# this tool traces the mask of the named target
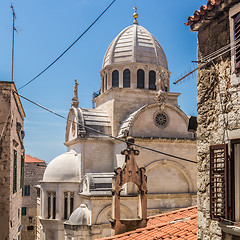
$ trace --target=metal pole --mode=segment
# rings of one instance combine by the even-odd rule
[[[14,62],[14,33],[16,29],[15,28],[15,20],[16,18],[13,6],[11,5],[13,17],[13,27],[12,31],[13,29],[12,34],[12,70],[11,77],[11,81],[13,81],[13,76]]]

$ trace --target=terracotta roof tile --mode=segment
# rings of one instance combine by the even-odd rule
[[[182,209],[171,212],[166,213],[153,216],[150,216],[148,219],[147,227],[139,229],[129,232],[105,238],[99,239],[100,240],[107,240],[107,239],[111,240],[115,239],[122,240],[128,239],[129,240],[137,239],[138,240],[158,240],[156,239],[163,240],[161,239],[168,240],[178,240],[180,239],[193,240],[197,239],[197,206]]]
[[[25,157],[25,163],[33,162],[32,163],[34,162],[37,163],[47,163],[44,161],[39,159],[26,154]]]
[[[193,16],[189,16],[188,18],[188,22],[184,24],[187,25],[192,26],[194,24],[200,21],[202,18],[204,16],[209,12],[213,10],[219,5],[227,3],[227,0],[208,0],[206,5],[202,5],[200,8],[200,10],[197,10],[195,11]]]

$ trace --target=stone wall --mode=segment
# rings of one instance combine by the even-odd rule
[[[198,128],[197,132],[198,140],[198,173],[197,180],[198,194],[197,198],[198,204],[198,239],[222,239],[221,229],[217,221],[212,221],[210,218],[210,206],[209,167],[209,146],[211,145],[225,143],[228,138],[227,129],[234,125],[236,115],[239,108],[239,104],[233,101],[234,95],[231,95],[230,76],[231,61],[230,60],[230,52],[212,61],[206,66],[199,70],[197,80],[197,86],[198,94],[197,98],[198,106]],[[198,50],[198,60],[226,45],[230,42],[230,37],[228,13],[226,12],[198,33],[198,41],[199,45]]]
[[[24,185],[30,185],[30,196],[24,196],[23,199],[23,207],[26,207],[26,216],[22,216],[22,223],[23,227],[21,237],[25,240],[29,240],[38,239],[37,237],[39,234],[39,227],[40,225],[38,217],[39,213],[38,214],[38,209],[39,207],[37,203],[38,198],[37,194],[37,190],[36,186],[39,185],[39,181],[42,180],[44,172],[46,167],[46,163],[30,162],[25,162],[24,167]]]
[[[4,240],[9,239],[17,239],[20,233],[21,219],[22,191],[20,182],[21,174],[21,156],[24,152],[24,149],[21,137],[17,129],[17,122],[19,122],[23,129],[23,121],[25,116],[19,99],[13,94],[12,89],[15,89],[15,86],[13,82],[0,82],[0,138],[1,136],[0,143],[0,239]],[[17,179],[16,192],[13,192],[13,176],[14,150],[18,151],[17,152]]]

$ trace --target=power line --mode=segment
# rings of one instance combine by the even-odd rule
[[[84,125],[80,123],[63,116],[41,105],[21,95],[15,91],[13,89],[13,93],[24,99],[29,102],[57,116],[70,122],[78,124],[80,126],[95,132],[97,133],[108,137],[125,143],[129,143],[128,141],[122,139],[102,132],[90,127]],[[198,162],[184,158],[170,154],[166,153],[150,148],[146,147],[136,144],[131,143],[133,145],[137,147],[139,147],[143,149],[158,153],[166,156],[175,158],[180,160],[189,162],[197,164],[196,163]]]
[[[61,54],[50,64],[43,70],[37,75],[32,79],[25,84],[19,88],[17,89],[19,90],[25,87],[31,83],[44,73],[46,71],[54,64],[68,51],[85,35],[90,29],[102,16],[113,4],[116,0],[113,0],[107,7],[94,21],[78,38]]]

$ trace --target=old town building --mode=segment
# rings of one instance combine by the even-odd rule
[[[206,5],[201,6],[200,10],[195,11],[194,15],[189,17],[187,25],[190,25],[192,31],[198,31],[198,63],[199,69],[197,81],[198,119],[198,127],[197,131],[198,139],[198,176],[197,180],[198,184],[198,239],[224,239],[231,240],[240,239],[240,159],[240,97],[239,97],[240,85],[240,4],[239,0],[219,0],[217,1],[209,0]]]
[[[135,138],[135,148],[141,152],[136,160],[139,168],[144,167],[148,178],[147,216],[194,205],[196,201],[196,135],[188,130],[189,117],[179,108],[178,101],[179,93],[169,92],[169,84],[170,72],[165,54],[161,46],[151,33],[138,24],[136,12],[133,24],[121,31],[109,46],[104,57],[101,73],[101,91],[93,99],[96,104],[96,109],[88,109],[79,107],[78,94],[78,84],[75,80],[74,95],[68,117],[65,142],[68,151],[53,159],[47,167],[41,182],[41,213],[40,220],[42,227],[41,239],[47,240],[94,239],[112,235],[110,220],[112,216],[112,183],[115,177],[114,169],[123,166],[125,157],[120,152],[126,148],[125,140],[129,135]],[[122,186],[120,208],[120,217],[126,219],[138,218],[138,202],[136,185],[130,182]]]
[[[42,180],[44,172],[46,168],[46,162],[37,158],[31,156],[26,154],[25,156],[24,169],[24,183],[23,192],[22,215],[22,223],[23,229],[22,227],[21,235],[22,239],[27,240],[35,240],[40,239],[40,224],[38,216],[40,215],[40,194],[39,181]]]
[[[11,239],[20,239],[21,223],[22,194],[24,165],[24,148],[23,141],[24,135],[23,126],[25,114],[19,97],[14,92],[16,89],[14,82],[1,81],[0,84],[0,239],[4,240]]]

